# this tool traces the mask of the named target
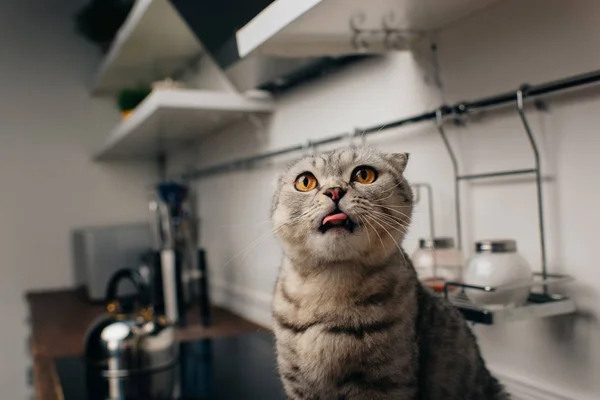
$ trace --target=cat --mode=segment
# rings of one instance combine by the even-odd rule
[[[403,174],[410,156],[406,153],[387,154],[367,147],[341,149],[306,157],[292,165],[281,177],[274,197],[271,215],[275,233],[285,252],[274,292],[273,311],[278,369],[288,400],[504,400],[510,398],[500,383],[486,368],[474,336],[461,315],[449,302],[436,296],[420,284],[413,266],[401,246],[411,220],[412,206],[412,191]]]

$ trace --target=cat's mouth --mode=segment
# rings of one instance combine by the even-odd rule
[[[352,233],[356,224],[351,220],[349,216],[337,208],[329,214],[323,218],[319,231],[324,233],[331,229],[344,229]]]

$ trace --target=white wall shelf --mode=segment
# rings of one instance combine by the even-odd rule
[[[201,90],[175,89],[156,89],[139,105],[128,118],[120,122],[110,133],[103,146],[95,155],[96,160],[140,158],[155,158],[162,152],[167,152],[177,148],[203,135],[225,127],[250,114],[267,114],[273,111],[274,105],[270,99],[249,98],[236,93]]]
[[[202,46],[168,0],[137,0],[125,22],[118,32],[96,75],[92,84],[92,93],[99,95],[113,94],[119,90],[165,78],[183,69],[202,54]]]
[[[494,0],[374,0],[367,2],[363,0],[309,0],[301,2],[294,0],[276,0],[238,31],[236,35],[239,53],[242,57],[253,52],[263,54],[286,56],[313,56],[337,54],[349,54],[358,52],[353,43],[354,29],[366,33],[360,38],[368,44],[370,52],[385,52],[388,48],[384,45],[386,29],[409,31],[417,34],[440,29],[457,22],[499,1]],[[412,37],[406,37],[407,45]]]

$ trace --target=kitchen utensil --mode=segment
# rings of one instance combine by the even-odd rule
[[[142,277],[149,290],[150,301],[154,308],[154,312],[159,315],[165,315],[162,274],[160,259],[160,252],[152,250],[147,252],[141,257],[137,270]]]
[[[469,285],[496,288],[492,291],[488,291],[472,289],[465,289],[465,293],[473,303],[490,308],[506,307],[523,305],[527,300],[530,289],[529,284],[532,280],[532,271],[526,260],[517,252],[517,246],[515,240],[482,240],[475,243],[475,255],[469,260],[467,268],[464,274],[464,283]]]
[[[182,240],[181,228],[183,217],[183,205],[188,193],[188,187],[171,181],[156,185],[156,191],[158,198],[150,202],[150,210],[156,214],[153,224],[155,225],[153,230],[156,236],[155,243],[159,250],[162,285],[162,301],[167,319],[172,323],[185,326],[185,304],[182,269],[184,261],[182,255],[186,245],[185,240]]]
[[[173,328],[164,316],[156,316],[150,301],[148,289],[139,272],[131,269],[123,269],[115,273],[109,282],[106,294],[106,308],[108,313],[96,320],[86,334],[85,349],[85,355],[88,366],[95,371],[108,378],[118,378],[134,374],[147,373],[172,366],[177,359]],[[141,308],[136,310],[121,303],[117,298],[118,284],[126,279],[133,283],[137,291]]]
[[[185,325],[185,311],[182,297],[183,293],[183,284],[182,280],[180,258],[176,255],[178,254],[174,249],[166,248],[161,251],[160,256],[161,269],[163,286],[163,295],[165,314],[168,320],[174,324]]]

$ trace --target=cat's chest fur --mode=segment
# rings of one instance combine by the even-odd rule
[[[341,269],[324,272],[321,276],[309,278],[302,277],[293,271],[290,264],[284,266],[276,287],[273,306],[279,363],[281,372],[301,376],[308,384],[325,391],[343,384],[344,380],[368,370],[377,373],[379,366],[387,363],[392,370],[404,369],[406,376],[413,374],[408,368],[411,364],[410,355],[414,353],[414,341],[408,340],[414,323],[410,309],[414,306],[409,303],[410,293],[399,293],[403,286],[397,272],[392,269],[379,275],[363,276],[350,274],[357,272],[349,267],[347,271]],[[390,355],[404,352],[408,356],[403,361],[401,356],[391,359]],[[400,336],[399,331],[406,331]]]
[[[287,274],[279,280],[273,306],[276,317],[284,321],[283,325],[277,324],[276,328],[279,344],[284,345],[303,363],[311,368],[305,368],[315,377],[333,376],[341,372],[350,357],[366,344],[345,335],[337,335],[330,332],[333,327],[353,325],[357,325],[362,318],[361,313],[354,310],[351,298],[352,287],[344,285],[336,285],[325,279],[306,283],[293,274]]]

